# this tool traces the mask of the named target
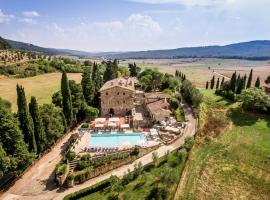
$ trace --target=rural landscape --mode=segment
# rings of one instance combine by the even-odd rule
[[[266,29],[260,28],[260,34],[247,31],[246,27],[255,26],[259,29],[252,19],[260,19],[262,24],[269,19],[269,13],[262,9],[268,2],[260,0],[256,3],[241,1],[205,1],[197,2],[181,0],[156,1],[140,0],[94,1],[89,3],[56,1],[53,8],[46,2],[29,2],[24,5],[18,4],[18,0],[13,0],[14,6],[4,2],[0,9],[0,199],[7,200],[57,199],[72,200],[204,200],[214,199],[231,200],[270,200],[270,41]],[[210,31],[198,40],[194,31],[199,24],[203,24]],[[228,34],[224,35],[219,32],[211,32],[215,28],[225,29],[229,25],[235,28],[227,30]],[[262,10],[259,16],[250,15],[250,7]],[[66,11],[74,10],[70,16],[56,9],[65,6]],[[235,27],[232,18],[237,20],[242,29]],[[198,22],[185,21],[187,17],[196,18]],[[72,28],[65,28],[67,18],[69,24],[74,23]],[[117,9],[121,6],[126,9],[120,15]],[[199,19],[189,12],[198,11]],[[106,18],[119,19],[105,23]],[[129,14],[127,20],[122,20],[121,16]],[[242,13],[246,18],[239,17],[234,13]],[[90,23],[84,23],[91,18],[97,20]],[[223,21],[224,27],[220,27],[218,22]],[[189,30],[181,30],[187,24]],[[172,23],[163,22],[170,19]],[[52,10],[50,14],[45,8]],[[90,14],[88,8],[93,8]],[[101,7],[105,9],[97,12]],[[249,35],[248,39],[242,35]],[[210,40],[204,37],[215,38]]]

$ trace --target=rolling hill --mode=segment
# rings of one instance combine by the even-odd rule
[[[96,57],[104,57],[110,59],[127,59],[131,58],[135,59],[160,58],[229,58],[249,59],[254,60],[270,60],[270,40],[259,40],[239,43],[222,46],[216,46],[194,47],[189,47],[173,49],[155,50],[143,51],[121,52],[103,52],[95,53],[91,52],[81,51],[66,49],[46,48],[27,43],[10,40],[6,40],[13,48],[18,49],[30,51],[34,51],[43,53],[51,55],[65,55],[76,56],[85,58]],[[6,44],[2,38],[0,44]]]
[[[1,37],[0,38],[0,49],[10,49],[11,47],[11,46],[6,40]]]

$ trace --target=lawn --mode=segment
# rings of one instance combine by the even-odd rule
[[[203,141],[197,137],[197,142],[192,150],[190,159],[187,163],[188,170],[188,174],[185,180],[182,194],[178,199],[256,199],[270,199],[270,117],[262,116],[244,112],[239,109],[237,104],[233,104],[225,100],[220,97],[213,96],[213,93],[210,89],[209,91],[203,90],[204,96],[219,105],[217,112],[224,112],[232,122],[232,126],[214,140],[208,141]],[[229,109],[224,109],[224,111],[220,111],[220,107],[227,108],[229,103]]]
[[[29,101],[31,96],[36,96],[37,99],[39,104],[49,103],[51,102],[51,98],[53,93],[60,89],[61,73],[49,73],[51,74],[46,74],[28,78],[18,79],[2,77],[0,77],[0,96],[4,99],[9,100],[12,104],[12,110],[15,112],[17,108],[17,102],[16,85],[17,83],[23,85],[27,97],[28,103]],[[71,73],[67,75],[70,80],[74,80],[78,82],[81,80],[81,74],[77,73]]]
[[[135,179],[133,178],[129,181],[125,185],[123,179],[121,183],[122,187],[119,193],[119,199],[132,200],[145,199],[149,198],[149,193],[153,192],[156,189],[161,192],[162,191],[167,194],[166,197],[164,195],[162,199],[173,199],[174,195],[180,177],[182,173],[187,155],[185,150],[171,152],[167,157],[160,158],[156,165],[150,165],[145,168],[139,174]],[[84,200],[105,200],[109,199],[112,195],[116,193],[114,186],[110,186],[106,188],[90,194],[86,196],[77,199]],[[125,177],[130,177],[129,175]],[[125,179],[129,180],[129,178]],[[64,199],[68,199],[67,197]]]

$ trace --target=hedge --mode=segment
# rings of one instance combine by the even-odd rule
[[[85,195],[89,195],[96,192],[104,189],[110,186],[110,178],[107,179],[102,181],[94,185],[89,187],[76,192],[68,195],[64,197],[64,200],[74,200],[87,196]]]

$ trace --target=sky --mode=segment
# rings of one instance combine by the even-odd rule
[[[0,0],[0,36],[9,39],[26,42],[45,47],[60,48],[89,51],[91,52],[112,51],[129,51],[163,49],[198,46],[218,45],[222,45],[245,41],[256,40],[270,40],[270,0]]]

